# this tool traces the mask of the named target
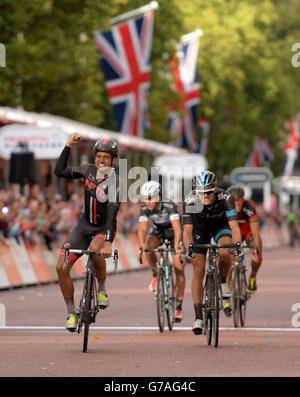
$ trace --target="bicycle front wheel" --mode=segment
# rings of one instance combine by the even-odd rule
[[[221,284],[219,274],[215,271],[214,278],[214,291],[213,298],[214,298],[212,314],[212,331],[213,343],[215,347],[218,347],[219,333],[219,320],[221,305],[221,299],[222,301],[221,294]]]
[[[175,289],[174,274],[173,269],[169,264],[168,271],[168,280],[166,280],[167,284],[168,294],[168,302],[166,302],[166,309],[167,319],[169,330],[172,330],[175,319],[175,310],[176,302]]]
[[[160,333],[164,331],[165,317],[165,300],[164,285],[165,283],[163,270],[159,268],[158,274],[155,295],[156,293],[157,312],[157,316]]]
[[[238,327],[239,320],[240,316],[240,280],[239,273],[240,273],[237,267],[234,267],[232,274],[232,309],[233,313],[234,327]]]
[[[91,310],[92,300],[93,288],[92,290],[93,284],[93,276],[92,272],[89,268],[87,271],[86,278],[86,286],[84,302],[83,313],[84,334],[83,343],[83,352],[87,351],[88,342],[89,328],[91,321]]]
[[[240,318],[241,326],[243,327],[245,326],[246,316],[247,295],[247,284],[245,271],[241,271],[239,277],[240,275],[240,283],[239,281],[240,287]]]
[[[207,344],[210,345],[212,340],[212,333],[213,325],[212,316],[213,304],[214,298],[213,300],[214,290],[213,280],[212,276],[207,276],[204,289],[205,293],[204,313],[204,331],[206,335]]]

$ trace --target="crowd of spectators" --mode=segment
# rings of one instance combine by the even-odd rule
[[[15,238],[18,243],[21,237],[29,241],[44,244],[48,250],[57,250],[68,234],[75,225],[82,211],[83,205],[83,194],[71,193],[68,200],[64,200],[61,194],[57,193],[51,184],[42,191],[38,185],[34,185],[26,195],[17,193],[16,186],[14,185],[7,191],[0,188],[0,241],[5,244],[5,239],[10,237]],[[140,203],[123,202],[118,213],[118,225],[117,232],[126,236],[130,233],[137,233]],[[278,211],[273,210],[270,214],[266,214],[262,206],[257,205],[257,209],[261,227],[272,224],[280,229],[281,225],[286,222],[286,218]]]
[[[75,225],[82,211],[83,205],[83,196],[76,193],[72,193],[67,201],[63,199],[62,195],[54,191],[52,184],[42,191],[38,185],[34,185],[30,190],[29,194],[18,194],[14,188],[7,191],[0,189],[0,239],[5,245],[5,239],[10,237],[15,238],[18,243],[21,237],[28,241],[45,244],[48,250],[57,249],[71,230]],[[118,232],[126,235],[130,232],[137,232],[138,219],[139,213],[139,204],[135,203],[129,204],[123,202],[118,214]]]

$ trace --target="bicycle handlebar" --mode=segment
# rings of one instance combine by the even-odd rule
[[[83,255],[85,254],[88,255],[102,255],[101,251],[89,250],[75,249],[71,249],[68,247],[66,247],[65,252],[63,269],[67,269],[66,268],[68,262],[69,254],[72,253]],[[117,271],[118,263],[118,251],[119,250],[115,249],[112,256],[114,261],[115,267],[115,272]]]
[[[174,248],[170,248],[160,247],[153,249],[144,249],[144,251],[142,247],[140,247],[139,250],[139,260],[141,265],[143,262],[142,258],[143,252],[152,252],[156,253],[169,252],[175,252],[175,250]],[[179,247],[178,248],[178,254],[180,255],[181,253]],[[181,256],[180,257],[180,262],[183,263]]]
[[[257,256],[257,250],[256,246],[246,245],[241,245],[238,241],[237,243],[213,244],[194,244],[190,243],[189,245],[188,256],[193,257],[194,248],[201,248],[205,249],[206,248],[211,250],[214,249],[229,248],[233,248],[237,254],[234,256],[238,256],[242,251],[242,249],[247,248],[251,248],[255,250]]]

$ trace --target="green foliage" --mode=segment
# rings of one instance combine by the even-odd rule
[[[293,43],[300,41],[300,4],[298,0],[283,1],[273,0],[160,0],[155,15],[152,60],[152,73],[149,106],[152,126],[146,133],[146,138],[166,142],[170,142],[170,135],[167,129],[168,105],[178,106],[179,96],[173,90],[169,62],[174,52],[174,43],[179,42],[180,36],[199,28],[205,33],[200,39],[200,50],[198,61],[201,89],[201,101],[198,117],[211,120],[211,132],[207,156],[210,167],[216,171],[219,177],[230,172],[233,167],[243,166],[252,146],[254,137],[258,135],[272,140],[277,159],[271,164],[275,175],[281,172],[284,155],[279,144],[287,137],[282,128],[286,121],[300,111],[300,99],[296,92],[300,82],[300,68],[294,68],[291,63]],[[52,113],[104,128],[115,130],[116,126],[105,88],[103,75],[99,64],[100,58],[93,41],[94,30],[110,29],[110,18],[141,6],[150,2],[139,0],[112,0],[108,1],[90,0],[24,0],[20,1],[0,0],[0,40],[6,47],[6,68],[0,68],[0,106],[20,106],[29,111]]]

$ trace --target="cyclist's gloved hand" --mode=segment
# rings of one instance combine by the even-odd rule
[[[187,251],[184,255],[184,256],[186,263],[191,263],[191,259],[189,255],[188,256],[188,252]]]

